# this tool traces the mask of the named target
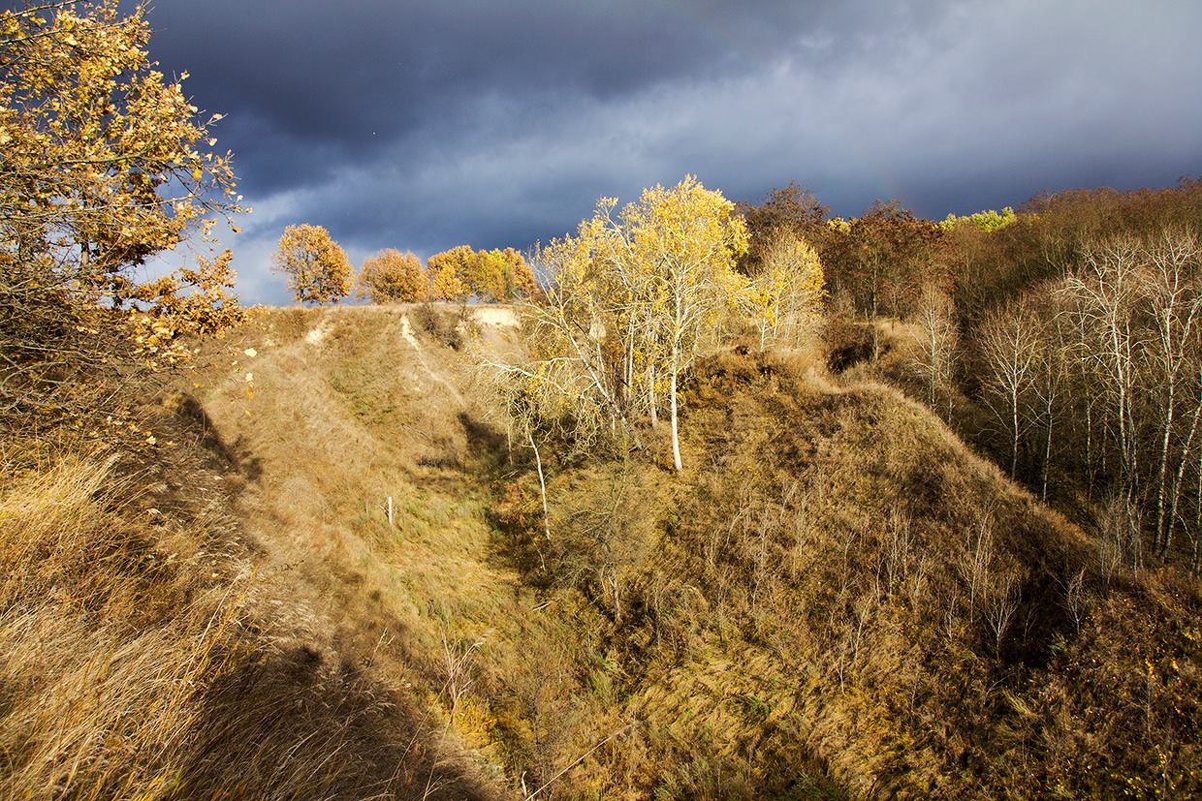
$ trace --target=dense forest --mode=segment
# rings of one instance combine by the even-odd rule
[[[15,798],[1000,798],[1194,797],[1202,792],[1202,180],[1137,191],[1091,189],[1040,195],[1016,207],[930,221],[884,199],[854,218],[838,217],[797,183],[739,204],[690,175],[624,203],[606,197],[571,231],[525,251],[458,246],[426,258],[385,248],[355,268],[323,226],[285,227],[274,259],[298,305],[243,308],[229,250],[152,279],[139,266],[243,212],[230,154],[214,150],[213,125],[149,59],[145,8],[53,2],[0,12],[0,712],[0,794]]]

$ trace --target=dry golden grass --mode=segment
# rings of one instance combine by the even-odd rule
[[[0,501],[0,648],[6,656],[0,667],[0,795],[7,798],[392,798],[478,798],[490,795],[441,742],[439,726],[403,688],[392,688],[348,661],[276,604],[244,553],[228,538],[232,522],[223,512],[177,504],[170,512],[151,505],[154,490],[140,473],[123,477],[116,456],[62,456],[39,472],[6,479]]]
[[[454,349],[400,307],[260,311],[224,340],[206,345],[159,424],[179,445],[113,461],[48,445],[34,470],[6,469],[0,511],[0,649],[0,794],[16,797],[495,798],[540,792],[537,798],[770,798],[1187,795],[1198,788],[1199,641],[1197,589],[1168,577],[1096,574],[1094,544],[973,454],[926,410],[889,388],[825,376],[821,355],[724,353],[706,360],[684,393],[685,475],[673,476],[662,436],[647,431],[644,451],[606,462],[562,463],[546,452],[552,537],[543,534],[537,484],[526,453],[508,449],[472,376],[471,340]],[[480,326],[474,341],[485,349],[520,349],[512,328]],[[396,525],[388,526],[382,504],[392,496]]]
[[[430,723],[445,728],[433,738],[450,755],[474,748],[476,769],[500,786],[538,785],[578,755],[553,707],[570,717],[572,706],[596,706],[587,695],[576,703],[578,662],[589,651],[570,621],[531,612],[541,601],[497,553],[490,515],[493,477],[508,470],[504,438],[483,421],[492,411],[473,389],[473,343],[496,351],[516,347],[509,319],[485,320],[458,350],[417,322],[409,305],[350,309],[265,311],[222,343],[201,353],[195,388],[211,418],[252,478],[239,496],[238,509],[247,531],[263,549],[264,574],[287,580],[290,600],[311,612],[305,623],[312,635],[389,683],[408,688],[425,704]],[[460,310],[435,306],[427,311],[454,322]],[[384,503],[391,495],[396,525],[387,525]],[[547,673],[558,669],[563,683],[547,684]]]
[[[196,726],[205,715],[205,692],[231,667],[241,615],[237,582],[209,587],[197,579],[199,553],[162,550],[151,517],[137,508],[130,497],[136,482],[116,475],[112,458],[64,457],[43,474],[26,476],[6,484],[0,504],[0,649],[5,655],[0,672],[0,749],[6,757],[2,779],[6,797],[171,797],[185,773]],[[176,543],[204,542],[186,532],[175,532]]]
[[[82,437],[70,431],[5,443],[0,511],[0,732],[0,796],[18,798],[490,798],[496,785],[465,754],[420,680],[434,653],[413,653],[404,622],[381,600],[383,585],[359,587],[376,558],[360,539],[388,539],[374,515],[364,516],[359,481],[331,439],[329,452],[275,449],[259,455],[242,427],[225,425],[192,398],[212,375],[212,351],[198,355],[207,368],[185,375],[183,391],[159,410],[147,409],[137,435],[98,455],[73,456]],[[254,362],[241,344],[223,366],[238,380],[217,412],[245,416],[255,395]],[[431,504],[419,491],[400,512],[437,524],[460,516],[462,501],[442,494]],[[313,330],[304,311],[276,314],[280,339],[305,337]],[[293,467],[299,455],[312,460],[316,473],[265,471],[274,455]],[[338,392],[325,387],[332,422],[348,416]],[[279,433],[287,438],[294,408],[279,398]],[[368,483],[396,468],[387,450]],[[432,593],[453,596],[444,574],[429,571],[441,583]],[[285,373],[298,365],[286,362],[275,376],[290,391]],[[216,350],[235,344],[229,339],[209,345]],[[331,435],[354,433],[349,423]]]
[[[1108,594],[1097,571],[1094,545],[1083,533],[1005,479],[997,468],[974,455],[924,407],[881,385],[847,382],[839,388],[788,359],[719,354],[704,364],[686,394],[686,474],[672,479],[662,461],[629,468],[568,470],[550,483],[561,504],[552,521],[581,521],[616,535],[599,554],[634,554],[620,564],[626,611],[606,636],[622,718],[638,723],[620,747],[595,755],[581,772],[612,794],[671,798],[949,797],[1112,796],[1123,792],[1177,794],[1197,787],[1198,736],[1188,723],[1199,700],[1198,644],[1188,634],[1200,608],[1197,593],[1159,591],[1157,577],[1129,576]],[[614,507],[615,486],[625,483],[640,500],[638,521],[651,531],[591,524]],[[572,561],[532,536],[514,542],[549,556],[546,573],[571,575]],[[1153,708],[1141,726],[1106,723],[1107,703],[1135,711],[1141,698]],[[603,586],[586,573],[577,584],[598,610],[616,606]],[[1156,613],[1117,625],[1121,610],[1150,594],[1158,599]],[[1144,657],[1155,665],[1156,681],[1138,686]],[[1067,754],[1087,744],[1093,759],[1074,765]],[[1088,688],[1088,701],[1074,700],[1072,686]],[[537,559],[525,560],[533,576],[542,571]]]

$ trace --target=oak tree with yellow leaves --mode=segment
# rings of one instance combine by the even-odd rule
[[[434,299],[465,302],[470,299],[487,302],[503,302],[536,295],[539,290],[531,268],[521,254],[512,248],[475,251],[469,245],[461,245],[431,256],[427,263],[431,284],[431,295]]]
[[[402,253],[395,249],[385,249],[366,259],[361,267],[358,279],[357,297],[368,298],[374,303],[415,302],[425,300],[428,292],[428,281],[420,259],[411,252]]]
[[[469,264],[469,273],[464,277],[474,296],[480,299],[503,302],[537,294],[538,288],[531,269],[522,255],[513,248],[476,251],[474,262]]]
[[[180,364],[190,361],[191,351],[186,345],[187,337],[206,337],[215,335],[243,320],[243,310],[232,292],[237,274],[231,269],[232,251],[226,250],[214,259],[199,256],[196,268],[182,267],[174,274],[161,277],[138,286],[132,296],[138,303],[129,310],[126,326],[137,353],[151,362],[151,366]]]
[[[470,293],[470,289],[464,279],[474,258],[474,253],[470,246],[461,245],[436,254],[428,259],[426,267],[430,282],[430,295],[434,300],[466,301]]]
[[[298,302],[319,304],[335,303],[349,294],[353,283],[354,271],[342,248],[332,239],[325,227],[309,224],[286,226],[273,259],[272,269],[288,276],[288,287]]]
[[[91,4],[52,0],[0,11],[0,306],[0,412],[42,411],[64,404],[70,379],[107,363],[130,334],[140,346],[157,347],[149,339],[188,327],[185,320],[171,320],[172,302],[156,309],[160,333],[147,335],[147,319],[137,315],[169,296],[178,299],[185,284],[205,284],[196,304],[233,276],[207,261],[192,273],[139,286],[131,269],[156,253],[172,249],[192,231],[206,233],[216,220],[241,210],[229,153],[216,152],[211,128],[222,115],[204,115],[189,100],[182,89],[187,73],[169,80],[146,53],[150,32],[144,4],[102,0]],[[233,299],[219,291],[213,300],[222,308]]]

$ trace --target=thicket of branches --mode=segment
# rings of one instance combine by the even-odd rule
[[[0,13],[0,308],[0,412],[6,425],[97,408],[113,395],[111,386],[90,380],[114,367],[123,353],[157,364],[176,362],[186,357],[177,340],[184,334],[208,332],[237,318],[228,254],[148,283],[135,280],[134,269],[152,255],[172,248],[191,230],[207,231],[218,217],[240,210],[229,154],[216,152],[210,129],[221,115],[202,116],[182,90],[186,74],[169,81],[146,54],[150,29],[140,2],[124,13],[116,0],[87,5],[67,1],[32,4]]]
[[[1037,197],[1020,209],[948,217],[936,226],[893,204],[877,204],[859,219],[831,219],[812,196],[794,186],[771,193],[763,204],[744,212],[753,225],[782,224],[817,243],[835,307],[866,322],[872,355],[880,357],[880,321],[905,321],[916,340],[905,361],[903,381],[970,440],[992,452],[1007,473],[1098,532],[1109,556],[1134,567],[1182,560],[1197,572],[1202,524],[1202,338],[1198,320],[1202,298],[1202,268],[1197,227],[1202,217],[1202,183],[1184,180],[1176,188],[1123,193],[1110,190],[1079,191]],[[878,367],[889,378],[886,361]]]
[[[497,365],[503,395],[519,437],[533,448],[542,479],[542,460],[536,440],[553,436],[590,446],[601,438],[639,446],[643,424],[658,427],[661,414],[667,414],[673,463],[678,472],[683,468],[679,430],[681,384],[700,352],[749,329],[762,349],[770,344],[795,344],[806,337],[819,313],[823,290],[822,268],[815,250],[791,232],[774,227],[759,241],[750,276],[737,270],[738,261],[748,250],[747,226],[733,204],[689,175],[674,188],[653,187],[619,211],[615,199],[601,198],[593,217],[580,223],[576,232],[537,249],[538,268],[546,281],[541,298],[522,307],[533,359],[523,364]]]
[[[1137,569],[1150,557],[1161,562],[1172,555],[1180,537],[1187,539],[1190,566],[1197,571],[1202,520],[1202,453],[1199,426],[1202,415],[1202,247],[1193,231],[1168,229],[1151,236],[1122,235],[1089,243],[1066,275],[1037,285],[986,316],[972,340],[978,358],[975,373],[998,432],[1003,436],[1011,474],[1021,476],[1047,497],[1052,481],[1063,495],[1078,488],[1109,517],[1098,529],[1109,531],[1126,564]]]

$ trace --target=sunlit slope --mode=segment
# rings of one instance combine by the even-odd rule
[[[404,561],[377,557],[402,535],[381,522],[376,502],[344,505],[347,495],[378,486],[396,494],[396,517],[412,542],[427,541],[418,524],[470,538],[482,530],[475,500],[430,483],[429,495],[415,501],[401,475],[419,460],[441,463],[465,454],[469,440],[462,433],[389,456],[339,404],[329,377],[311,364],[348,368],[354,359],[312,357],[321,335],[308,336],[324,314],[257,313],[231,335],[203,345],[175,393],[142,374],[117,389],[134,409],[127,420],[97,419],[107,436],[71,431],[4,442],[5,470],[0,482],[0,738],[0,797],[20,798],[488,799],[509,796],[507,781],[449,728],[440,710],[446,671],[437,670],[439,652],[455,654],[473,617],[451,613],[430,598],[463,598],[464,607],[493,605],[483,617],[500,620],[515,582],[510,578],[499,601],[458,585],[453,593],[430,587],[454,579],[420,560],[420,548],[409,549],[405,578],[419,589],[393,593],[383,566]],[[459,550],[440,544],[441,558],[457,564]],[[408,627],[411,620],[438,620],[437,626]],[[474,555],[458,575],[477,569]],[[379,462],[361,461],[378,447]]]
[[[500,357],[519,348],[513,312],[497,306],[473,312],[465,324],[461,308],[396,306],[335,309],[260,309],[243,328],[203,353],[193,387],[223,448],[247,479],[236,508],[249,535],[264,548],[263,570],[290,592],[288,615],[301,615],[318,642],[359,671],[423,698],[436,741],[423,745],[455,755],[469,748],[478,771],[504,796],[542,759],[548,776],[558,754],[539,745],[546,724],[531,720],[531,699],[553,690],[557,699],[570,699],[577,685],[556,690],[547,673],[572,674],[560,664],[576,659],[574,628],[557,618],[530,612],[540,601],[497,555],[490,518],[493,477],[506,469],[505,439],[492,424],[476,379],[478,352]],[[413,775],[409,787],[420,795],[429,777]]]
[[[966,449],[928,410],[877,384],[831,387],[804,366],[729,354],[703,364],[687,399],[685,476],[675,480],[663,467],[630,464],[560,476],[550,490],[559,503],[550,573],[580,576],[573,582],[614,618],[625,719],[636,721],[636,747],[612,754],[598,773],[631,777],[630,753],[641,753],[630,784],[674,796],[810,797],[838,791],[854,797],[976,797],[1150,793],[1154,784],[1171,793],[1198,786],[1198,593],[1165,579],[1102,573],[1090,540]],[[608,527],[615,535],[602,543],[593,532]],[[579,570],[581,548],[594,569]]]
[[[1198,596],[1169,577],[1132,576],[1101,568],[1094,543],[973,454],[926,409],[877,384],[832,384],[806,362],[728,353],[708,358],[684,393],[684,475],[674,476],[662,432],[643,431],[643,447],[620,459],[586,457],[565,463],[546,445],[552,537],[544,535],[533,464],[522,447],[511,450],[476,375],[476,361],[521,351],[520,332],[506,308],[464,329],[454,308],[375,307],[261,311],[239,332],[203,353],[194,388],[225,453],[245,478],[236,511],[263,552],[261,570],[291,593],[282,615],[297,617],[317,647],[424,701],[439,750],[468,759],[502,796],[545,786],[559,798],[972,797],[1181,793],[1197,788]]]

